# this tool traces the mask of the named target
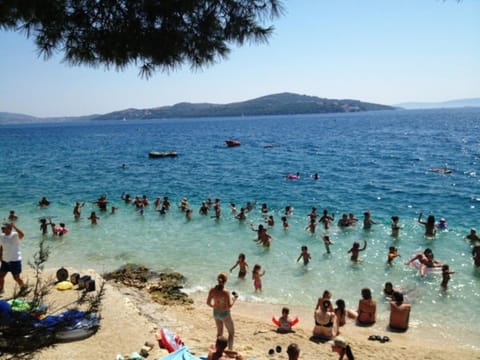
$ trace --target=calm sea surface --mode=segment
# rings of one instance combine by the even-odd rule
[[[0,216],[5,219],[12,208],[20,217],[18,225],[26,234],[23,244],[24,267],[31,260],[41,238],[38,219],[50,215],[54,222],[65,222],[70,232],[62,238],[46,236],[51,252],[48,267],[69,266],[107,271],[129,262],[145,264],[155,270],[177,270],[187,277],[189,291],[204,291],[214,284],[217,272],[229,270],[240,252],[245,253],[251,269],[258,262],[266,271],[263,294],[255,294],[250,276],[245,282],[235,280],[236,270],[228,286],[238,291],[244,300],[312,307],[325,288],[331,290],[335,299],[344,298],[348,308],[356,308],[362,287],[370,287],[379,303],[379,324],[387,325],[388,307],[382,296],[383,283],[389,281],[405,290],[413,304],[411,327],[467,347],[477,347],[480,336],[478,308],[480,301],[480,272],[474,269],[470,244],[463,239],[471,227],[480,228],[480,109],[456,109],[297,116],[261,117],[18,125],[0,125]],[[370,209],[374,220],[380,222],[367,233],[359,223],[354,229],[341,230],[334,224],[328,232],[334,244],[327,255],[321,237],[325,232],[320,225],[313,237],[305,228],[308,223],[307,215],[313,205],[335,215],[335,223],[344,212],[352,212],[361,220],[365,211]],[[448,263],[455,273],[446,292],[440,289],[441,275],[429,274],[422,279],[412,267],[403,264],[414,252],[432,247],[438,260]],[[271,248],[267,251],[253,241],[256,235],[250,228],[264,222],[259,206],[266,203],[277,224],[268,230],[274,238]],[[447,219],[450,228],[429,241],[423,236],[424,228],[416,221],[420,210]],[[209,197],[222,199],[222,215],[220,220],[198,214],[199,203]],[[120,199],[123,192],[133,195],[146,195],[152,203],[142,216]],[[249,201],[258,201],[244,224],[234,218],[229,207],[232,201],[239,208]],[[347,253],[353,242],[367,240],[368,246],[362,254],[363,264],[352,264]],[[174,207],[163,217],[152,208],[156,196],[168,196]],[[91,202],[106,193],[111,206],[119,207],[116,214],[103,213]],[[193,209],[193,218],[189,222],[177,207],[182,197],[187,197]],[[313,259],[307,268],[296,262],[302,245],[308,246]],[[178,151],[178,158],[149,159],[147,154],[151,151]],[[400,215],[400,237],[395,240],[390,235],[391,215]],[[387,251],[390,245],[397,246],[402,257],[395,260],[393,266],[386,266]],[[287,205],[293,206],[295,212],[289,217],[290,229],[284,232],[280,219]],[[72,211],[76,201],[86,202],[80,221],[74,221]],[[441,174],[428,170],[446,165],[455,171],[451,174]],[[224,147],[225,139],[239,139],[243,145],[233,148]],[[48,208],[36,207],[42,195],[52,200]],[[95,210],[100,219],[95,227],[86,218]],[[300,180],[286,180],[285,175],[298,172]],[[321,176],[317,181],[310,176],[315,172]]]

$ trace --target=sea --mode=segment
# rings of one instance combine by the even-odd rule
[[[108,272],[129,263],[142,264],[156,271],[178,271],[186,277],[185,291],[191,293],[206,292],[215,282],[218,272],[228,272],[242,252],[251,269],[259,263],[265,271],[262,293],[256,293],[249,273],[245,281],[237,279],[237,268],[229,276],[228,288],[239,293],[241,301],[290,305],[293,314],[296,307],[312,308],[325,289],[333,292],[333,299],[344,299],[348,308],[356,309],[362,287],[370,288],[379,305],[377,324],[388,324],[389,306],[382,293],[386,281],[405,292],[412,305],[409,329],[464,348],[479,350],[480,271],[473,266],[471,244],[464,239],[472,227],[480,228],[480,108],[408,110],[331,114],[212,118],[99,121],[0,125],[0,217],[5,220],[13,209],[19,216],[17,224],[25,233],[22,246],[24,268],[32,263],[42,238],[50,251],[47,267],[70,267]],[[432,248],[436,259],[448,264],[453,273],[447,291],[440,287],[441,275],[435,272],[421,277],[416,269],[405,264],[414,254]],[[273,239],[269,249],[255,243],[256,233],[251,230],[266,221],[260,209],[265,203],[276,224],[267,228]],[[314,234],[306,230],[311,207],[327,211],[336,217],[329,231],[318,225]],[[420,212],[448,221],[448,229],[437,233],[434,239],[424,237],[424,226],[417,221]],[[42,217],[65,223],[69,231],[65,236],[42,235],[39,222]],[[208,198],[221,200],[221,219],[198,214],[200,203]],[[142,214],[121,199],[123,194],[145,196],[151,201]],[[368,243],[359,263],[352,263],[348,251],[355,241]],[[343,213],[353,213],[360,221],[350,229],[340,229],[335,223]],[[237,220],[229,207],[233,202],[238,210],[249,202],[256,203],[244,222]],[[156,211],[153,204],[156,198],[169,197],[172,206],[166,215]],[[398,238],[391,237],[391,218],[394,214],[400,217],[401,230]],[[193,211],[191,220],[178,208],[182,197],[187,198]],[[303,245],[307,246],[312,258],[307,266],[297,260]],[[280,220],[287,206],[293,207],[288,230],[284,230]],[[369,210],[376,223],[367,231],[362,228],[363,214]],[[389,246],[397,247],[400,255],[390,267],[386,263]],[[149,151],[177,152],[178,157],[148,158]],[[102,194],[108,198],[108,212],[100,211],[95,202]],[[72,212],[76,202],[85,202],[80,220],[75,221]],[[332,242],[330,255],[326,251],[322,238],[327,233]],[[39,207],[38,202],[43,195],[52,202],[48,207]],[[224,146],[227,139],[240,140],[238,148]],[[88,219],[93,210],[100,219],[93,226]],[[452,170],[449,174],[435,171],[446,166]],[[287,174],[298,174],[299,179],[288,179]]]

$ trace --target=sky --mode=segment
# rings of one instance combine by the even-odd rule
[[[222,104],[247,100],[270,94],[289,92],[334,99],[352,99],[389,105],[407,102],[433,102],[480,97],[480,0],[283,0],[285,11],[281,17],[272,21],[275,30],[267,44],[246,44],[241,47],[233,46],[228,58],[200,70],[193,70],[187,65],[169,73],[156,72],[149,80],[141,79],[137,67],[133,65],[121,72],[112,69],[69,66],[62,62],[61,53],[47,60],[39,56],[32,39],[28,39],[22,34],[0,29],[0,112],[20,113],[40,117],[77,116],[106,113],[129,108],[143,109],[175,104],[181,102]]]

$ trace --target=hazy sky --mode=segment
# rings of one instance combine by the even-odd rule
[[[192,71],[186,66],[169,74],[158,72],[148,80],[138,77],[138,68],[133,66],[122,72],[102,68],[72,67],[63,64],[59,55],[46,61],[38,57],[32,41],[17,33],[0,31],[0,111],[20,113],[38,116],[70,116],[103,113],[130,108],[151,108],[185,101],[192,102],[226,103],[246,100],[273,93],[290,92],[329,98],[347,98],[390,105],[410,101],[431,102],[462,98],[480,97],[480,0],[474,0],[335,0],[284,0],[285,14],[274,22],[275,31],[268,44],[249,45],[239,48],[233,48],[229,58],[200,71]]]

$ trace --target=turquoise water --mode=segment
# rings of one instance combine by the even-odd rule
[[[413,307],[410,326],[427,330],[468,347],[477,346],[480,335],[477,311],[480,295],[480,272],[474,269],[470,245],[463,239],[471,227],[479,227],[480,186],[478,173],[480,150],[480,109],[457,109],[298,116],[48,124],[3,125],[0,134],[0,156],[3,166],[0,175],[0,217],[6,217],[12,208],[20,217],[18,224],[26,233],[23,245],[24,262],[31,260],[41,238],[38,219],[44,216],[54,216],[53,221],[66,223],[71,232],[62,238],[46,237],[51,250],[49,266],[70,266],[108,271],[128,262],[142,263],[156,270],[176,270],[186,275],[188,291],[205,291],[214,283],[218,272],[228,270],[243,251],[251,268],[258,262],[266,271],[263,294],[254,294],[252,280],[238,281],[233,273],[228,286],[239,292],[243,300],[313,307],[324,289],[331,289],[334,299],[344,298],[349,308],[355,308],[363,287],[370,287],[380,304],[379,323],[387,323],[388,312],[381,295],[384,282],[390,281],[408,291]],[[354,229],[342,230],[335,225],[328,231],[332,241],[331,254],[326,254],[321,237],[324,232],[319,225],[314,236],[304,229],[308,223],[307,215],[312,206],[327,208],[338,220],[343,212],[353,212],[360,219],[368,208],[379,223],[366,233],[359,224]],[[446,292],[440,289],[441,276],[433,274],[420,278],[414,269],[403,264],[414,252],[431,246],[437,259],[446,262],[455,273]],[[142,217],[120,199],[123,191],[133,196],[145,194],[153,202],[157,196],[168,196],[174,206],[167,215],[161,216],[149,206]],[[255,244],[250,225],[263,224],[260,203],[266,203],[277,223],[268,232],[275,238],[269,251]],[[425,240],[423,226],[416,221],[420,210],[448,219],[449,231],[439,233],[434,240]],[[222,199],[222,216],[220,220],[198,215],[199,203],[209,197]],[[237,221],[230,212],[229,203],[234,202],[238,208],[255,199],[258,203],[244,224]],[[369,246],[362,254],[363,264],[352,264],[347,253],[353,242],[367,240]],[[102,194],[107,194],[110,204],[118,207],[117,214],[101,213],[92,202]],[[182,197],[188,198],[194,211],[190,222],[176,206]],[[296,262],[302,245],[308,246],[313,259],[307,268]],[[282,230],[280,219],[287,204],[293,206],[295,212],[289,218],[290,230]],[[178,151],[178,158],[149,159],[147,154],[151,151]],[[391,215],[400,215],[400,237],[395,240],[390,235]],[[387,251],[390,245],[397,246],[402,257],[395,259],[392,267],[386,266]],[[75,201],[86,201],[81,220],[74,221],[72,212]],[[446,164],[455,171],[447,175],[428,171]],[[223,141],[230,138],[242,141],[241,147],[226,148]],[[53,202],[47,209],[35,205],[43,195]],[[97,226],[92,226],[87,219],[92,210],[101,218]],[[285,174],[301,173],[300,180],[286,180]],[[320,180],[310,178],[313,173],[320,173]]]

